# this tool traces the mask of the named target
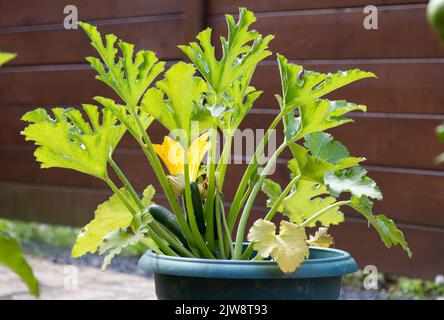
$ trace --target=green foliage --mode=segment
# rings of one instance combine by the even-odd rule
[[[379,234],[385,245],[389,248],[392,246],[399,244],[407,253],[410,258],[412,254],[404,237],[402,232],[397,228],[393,220],[389,219],[384,214],[375,215],[372,213],[373,203],[365,196],[358,197],[356,196],[352,196],[350,206],[351,207],[362,214],[369,222],[375,229]]]
[[[436,134],[439,139],[444,143],[444,124],[442,124],[436,128]],[[437,163],[441,163],[444,162],[444,153],[443,153],[437,157],[436,160]]]
[[[305,144],[308,148],[295,144],[292,149],[294,159],[289,161],[289,168],[295,176],[300,174],[302,179],[323,183],[325,173],[329,171],[335,171],[346,168],[358,166],[358,164],[366,159],[362,158],[350,157],[348,152],[342,144],[338,141],[333,140],[329,134],[323,133],[318,133],[313,135],[309,135],[305,137]]]
[[[151,83],[164,69],[164,62],[159,62],[154,52],[142,50],[137,52],[134,57],[134,45],[118,40],[118,46],[122,53],[121,57],[117,56],[118,51],[115,45],[118,39],[115,35],[111,34],[106,35],[104,44],[101,36],[96,27],[84,22],[79,22],[79,24],[87,34],[91,40],[92,46],[96,49],[101,58],[88,57],[87,60],[98,74],[97,79],[104,82],[114,90],[131,109],[135,109],[141,97]]]
[[[38,296],[39,294],[39,284],[33,273],[32,269],[27,262],[25,258],[20,245],[13,235],[9,229],[10,229],[5,221],[0,220],[0,264],[4,265],[10,269],[18,275],[27,286],[31,294]]]
[[[165,74],[165,78],[156,83],[157,88],[150,88],[143,97],[141,109],[147,113],[154,116],[160,123],[170,131],[174,133],[176,129],[182,129],[186,135],[188,142],[183,142],[183,146],[187,146],[194,140],[191,136],[191,129],[192,121],[199,121],[200,128],[199,133],[209,127],[201,125],[208,119],[212,119],[208,110],[201,108],[197,108],[199,101],[202,97],[202,93],[206,90],[206,84],[201,78],[195,77],[195,69],[192,65],[180,62],[171,67]],[[169,99],[164,100],[165,94]]]
[[[109,264],[111,260],[115,255],[120,253],[123,248],[129,245],[135,245],[144,237],[147,232],[147,225],[151,222],[150,215],[145,211],[138,213],[134,217],[122,201],[119,194],[113,194],[108,200],[98,206],[96,210],[94,219],[81,230],[79,234],[72,250],[72,257],[77,258],[88,253],[95,253],[99,248],[99,254],[107,254],[104,263],[104,269]],[[143,194],[142,202],[145,208],[149,207],[155,192],[153,186],[148,186],[145,190]],[[123,237],[128,227],[132,227],[134,237],[130,235]],[[127,194],[127,190],[121,189],[120,191],[123,195]],[[112,244],[119,244],[114,248],[117,250],[112,250]]]
[[[221,95],[232,83],[244,74],[252,72],[260,61],[271,55],[271,53],[268,49],[268,44],[274,37],[270,35],[264,38],[256,31],[247,29],[257,20],[253,13],[244,8],[239,8],[239,18],[237,23],[232,15],[226,15],[226,20],[228,28],[228,38],[221,37],[222,50],[223,54],[221,59],[218,61],[215,55],[215,50],[211,42],[211,29],[209,28],[199,33],[197,37],[199,43],[193,42],[186,46],[179,46],[182,50],[190,59],[200,72],[217,95]]]
[[[11,60],[15,58],[16,54],[3,52],[0,52],[0,67],[4,64]]]
[[[290,194],[283,202],[284,208],[283,213],[288,216],[291,221],[301,225],[306,220],[310,218],[315,214],[333,204],[337,201],[335,198],[329,195],[327,189],[324,185],[309,181],[301,180],[298,185],[295,191]],[[328,226],[337,224],[344,221],[344,215],[340,212],[338,207],[334,207],[321,216],[316,220],[308,225],[309,228],[315,226],[317,221],[323,226],[328,227]]]
[[[324,176],[324,183],[328,186],[330,193],[337,197],[339,197],[342,192],[349,192],[353,195],[359,197],[364,195],[378,200],[382,199],[382,195],[375,181],[365,175],[367,172],[363,167],[354,167],[349,169],[344,169],[336,171],[327,171]]]
[[[282,98],[283,104],[286,110],[291,110],[295,108],[302,108],[308,104],[325,95],[346,85],[358,80],[371,77],[377,77],[372,73],[355,69],[347,71],[339,71],[333,74],[319,73],[311,71],[304,71],[302,66],[288,63],[288,61],[283,55],[278,55],[278,61],[282,85]],[[345,102],[341,101],[340,104],[339,110],[343,109]],[[356,109],[364,109],[364,106],[356,106]],[[330,121],[327,117],[324,121]],[[333,114],[328,116],[335,116]],[[345,108],[350,108],[350,106]]]
[[[94,219],[80,233],[72,252],[75,257],[98,251],[105,256],[103,269],[125,248],[141,242],[161,254],[213,258],[220,252],[223,257],[241,258],[247,222],[260,188],[268,195],[267,207],[271,208],[264,220],[258,220],[248,234],[251,244],[244,254],[249,258],[254,246],[259,258],[273,258],[284,272],[292,272],[309,255],[304,227],[336,225],[345,219],[339,208],[345,204],[362,213],[381,236],[386,246],[400,245],[410,254],[406,241],[392,220],[383,215],[373,215],[370,198],[381,199],[382,195],[375,183],[359,165],[365,158],[351,157],[345,146],[324,131],[352,121],[346,114],[353,111],[367,111],[365,106],[341,100],[331,101],[323,96],[358,80],[376,77],[373,73],[356,69],[331,73],[321,73],[305,70],[301,66],[289,63],[281,54],[277,56],[282,86],[281,96],[276,96],[280,110],[256,151],[239,186],[227,217],[219,204],[224,198],[222,191],[233,134],[262,93],[249,84],[258,63],[271,55],[268,46],[273,36],[264,37],[250,28],[256,19],[252,12],[241,7],[238,20],[227,14],[228,37],[221,37],[221,56],[217,58],[211,39],[211,28],[198,33],[197,41],[180,47],[193,64],[178,62],[166,71],[163,78],[149,88],[164,69],[164,62],[159,62],[153,51],[135,51],[133,45],[119,40],[112,33],[102,38],[96,27],[80,22],[99,56],[86,58],[98,74],[96,78],[111,87],[123,101],[117,102],[105,97],[94,97],[101,106],[83,105],[83,110],[54,108],[52,117],[43,109],[37,109],[24,115],[23,120],[30,123],[22,133],[38,146],[35,155],[44,168],[55,167],[69,168],[103,179],[115,194],[97,208]],[[148,188],[140,198],[124,174],[110,156],[127,129],[136,139],[160,183],[171,207],[176,233],[153,219],[148,210],[155,189]],[[291,181],[285,188],[265,177],[288,146],[293,157],[288,164]],[[200,155],[190,154],[200,160],[192,164],[194,172],[203,172],[191,193],[189,171],[185,171],[184,152],[198,136],[203,137]],[[283,121],[285,138],[263,167],[258,161],[279,121]],[[147,131],[154,119],[164,126],[175,139],[167,138],[165,146],[153,145]],[[220,161],[216,157],[217,139],[208,140],[205,131],[210,128],[222,129],[226,144]],[[327,246],[333,241],[324,227],[309,242]],[[180,206],[178,196],[169,182],[183,181],[186,201]],[[291,220],[281,222],[279,234],[275,234],[275,225],[269,221],[277,211]],[[233,230],[241,211],[234,248],[231,247]],[[208,153],[208,165],[200,166],[207,148],[212,151]],[[336,200],[345,193],[350,193],[350,200]],[[108,163],[117,175],[107,176]],[[118,177],[123,187],[119,189],[112,180]],[[170,177],[165,171],[160,160],[170,169]]]
[[[21,119],[30,123],[22,132],[26,139],[34,141],[39,146],[34,153],[42,168],[49,168],[53,167],[68,168],[97,177],[103,180],[107,179],[107,161],[126,129],[122,126],[117,124],[117,120],[110,111],[104,109],[101,113],[102,121],[99,120],[100,113],[95,105],[83,104],[83,110],[88,117],[89,122],[85,121],[80,111],[72,108],[65,109],[59,108],[52,108],[54,118],[50,117],[45,109],[40,108],[26,113]]]

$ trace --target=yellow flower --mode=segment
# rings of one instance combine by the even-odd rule
[[[184,150],[180,143],[167,136],[165,136],[162,144],[152,144],[155,150],[166,166],[171,175],[176,176],[184,175]],[[199,172],[199,168],[204,156],[210,147],[210,142],[208,141],[209,133],[205,133],[193,141],[188,151],[189,176],[191,181],[195,181],[198,177]]]

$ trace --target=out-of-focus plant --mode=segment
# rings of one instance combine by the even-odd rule
[[[98,206],[93,220],[81,230],[72,252],[74,257],[96,252],[105,254],[104,267],[124,248],[142,242],[156,252],[165,255],[214,259],[274,259],[284,272],[292,272],[308,257],[309,245],[328,246],[333,242],[326,229],[345,220],[340,207],[350,207],[363,215],[376,230],[387,247],[398,245],[412,255],[402,233],[389,218],[382,214],[372,214],[373,201],[383,199],[380,190],[359,164],[366,159],[350,156],[345,146],[324,131],[353,121],[345,115],[352,111],[366,111],[365,106],[340,100],[332,101],[322,97],[333,91],[358,80],[375,77],[373,73],[355,69],[333,73],[320,73],[304,70],[302,66],[289,63],[283,55],[277,55],[283,93],[276,95],[279,111],[256,149],[240,182],[229,210],[225,212],[224,187],[234,133],[262,93],[249,84],[258,63],[271,55],[268,45],[274,36],[263,36],[249,27],[257,20],[252,12],[241,7],[237,22],[232,15],[227,15],[228,37],[221,37],[222,55],[217,59],[209,28],[197,34],[197,41],[180,47],[193,64],[178,62],[165,71],[163,79],[150,86],[165,68],[152,51],[134,51],[134,46],[110,34],[103,39],[97,28],[86,23],[80,23],[100,57],[86,58],[98,74],[96,78],[112,88],[120,98],[119,102],[103,97],[94,97],[100,106],[84,104],[81,110],[54,108],[51,114],[40,108],[25,114],[22,119],[30,123],[23,132],[27,140],[33,140],[38,147],[34,155],[44,168],[57,167],[73,169],[96,177],[106,183],[114,193],[108,200]],[[153,203],[154,188],[150,185],[139,196],[113,158],[113,152],[126,130],[135,139],[152,167],[171,209]],[[291,151],[292,159],[287,163],[291,182],[283,188],[267,177],[286,148]],[[261,189],[269,196],[268,213],[261,219],[257,220],[247,234],[247,224],[255,201]],[[284,127],[284,139],[263,167],[260,161],[272,134],[281,121]],[[171,132],[160,144],[153,144],[149,133],[152,121],[157,121]],[[220,159],[216,157],[218,131],[223,133],[224,142]],[[281,221],[278,234],[272,219],[280,211],[287,219]],[[307,239],[305,227],[322,226],[316,234]],[[119,187],[107,172],[110,168],[121,183]],[[251,244],[245,248],[243,243],[246,236]],[[207,165],[200,164],[206,154]]]
[[[6,266],[18,275],[28,287],[30,292],[35,296],[39,296],[39,285],[37,280],[34,275],[32,270],[25,258],[20,245],[7,222],[3,220],[0,220],[0,263]],[[0,66],[1,66],[14,58],[16,54],[0,52]]]
[[[440,39],[442,44],[444,44],[444,0],[432,0],[428,2],[427,11],[427,16],[429,23],[434,30],[438,35]],[[436,133],[439,139],[444,143],[444,123],[436,128]],[[436,158],[436,162],[439,163],[444,162],[444,153]]]

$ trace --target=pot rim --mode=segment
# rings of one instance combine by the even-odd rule
[[[138,265],[141,269],[167,275],[206,278],[254,279],[278,279],[301,278],[335,277],[354,272],[358,269],[355,261],[348,252],[338,249],[314,247],[310,247],[310,258],[306,260],[292,273],[283,273],[275,262],[271,260],[262,261],[240,260],[222,260],[198,258],[190,258],[161,255],[149,250],[140,258]],[[313,255],[320,256],[316,258],[312,258]]]

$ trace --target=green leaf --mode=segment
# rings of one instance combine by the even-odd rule
[[[347,102],[345,101],[333,101],[322,99],[317,99],[306,104],[300,108],[300,122],[302,123],[301,130],[297,135],[301,137],[313,132],[322,131],[333,128],[346,123],[353,122],[353,120],[342,115],[352,111],[366,111],[366,106]]]
[[[444,143],[444,124],[442,124],[436,128],[436,133],[438,138]],[[435,160],[437,163],[441,163],[444,162],[444,153],[440,154]]]
[[[109,110],[102,110],[101,123],[99,119],[100,115],[95,105],[83,104],[83,110],[88,117],[89,122],[85,121],[80,111],[72,108],[65,109],[53,107],[52,111],[55,117],[51,119],[46,110],[40,108],[26,113],[21,119],[30,123],[22,132],[26,139],[34,141],[38,147],[34,154],[36,158],[41,164],[42,168],[58,167],[71,169],[97,177],[103,180],[107,178],[107,160],[126,130],[123,126],[117,124],[117,120]]]
[[[259,219],[253,225],[248,234],[248,240],[253,243],[253,247],[257,252],[258,255],[267,258],[270,256],[275,260],[282,271],[288,273],[295,271],[298,266],[306,259],[308,258],[309,252],[308,246],[306,242],[306,237],[305,230],[295,224],[285,221],[281,221],[279,235],[275,235],[276,229],[275,225],[271,222]]]
[[[393,220],[389,219],[384,214],[374,215],[372,214],[373,203],[365,196],[360,197],[352,196],[350,206],[351,207],[362,214],[369,222],[375,229],[378,232],[386,247],[390,248],[391,246],[400,245],[407,253],[410,258],[412,253],[404,237],[402,232],[397,228]]]
[[[298,184],[296,190],[286,197],[283,203],[284,208],[283,213],[293,222],[300,224],[311,217],[315,214],[336,202],[335,198],[330,196],[325,186],[318,183],[304,180],[300,180]],[[339,207],[334,207],[321,216],[315,221],[314,221],[307,227],[314,227],[318,221],[323,226],[327,227],[330,225],[335,225],[344,221],[344,215],[339,211]]]
[[[305,138],[305,145],[310,151],[311,155],[320,160],[322,160],[332,164],[336,164],[345,158],[349,157],[349,153],[345,146],[341,143],[339,141],[335,141],[331,135],[327,133],[321,132],[314,132],[316,133],[308,134]]]
[[[270,179],[264,179],[262,187],[262,191],[268,196],[267,203],[267,207],[271,208],[282,193],[282,189],[280,185]],[[282,212],[283,208],[282,206],[279,211]]]
[[[190,64],[179,62],[171,67],[165,74],[165,78],[156,83],[157,88],[152,88],[147,91],[142,100],[142,104],[141,109],[147,113],[155,117],[164,127],[173,132],[177,129],[183,129],[185,132],[189,141],[191,134],[191,121],[195,120],[199,121],[199,115],[195,115],[198,110],[197,105],[202,98],[202,94],[206,91],[206,83],[200,78],[194,76],[196,71],[194,67]],[[200,113],[205,113],[205,110],[199,109]],[[199,133],[207,128],[200,128]],[[164,94],[168,99],[164,101]]]
[[[361,167],[353,167],[353,168],[334,171],[327,171],[324,176],[324,181],[328,188],[331,194],[337,197],[343,192],[349,192],[357,197],[366,196],[380,200],[382,199],[382,194],[374,180],[366,176],[367,171]]]
[[[1,66],[11,60],[15,58],[16,54],[12,53],[0,52],[0,66]]]
[[[436,133],[438,138],[444,143],[444,124],[442,124],[437,127],[436,128]]]
[[[333,170],[335,171],[341,169],[358,166],[360,162],[364,161],[366,158],[345,157],[340,160],[337,156],[340,149],[339,144],[335,144],[338,149],[332,149],[329,151],[324,151],[322,147],[313,151],[320,155],[326,159],[330,159],[330,161],[336,161],[336,163],[332,163],[321,158],[312,155],[310,151],[302,146],[295,144],[292,147],[292,152],[294,159],[290,160],[288,166],[295,177],[300,173],[301,179],[314,181],[323,184],[325,172]]]
[[[116,103],[114,100],[98,96],[93,98],[98,102],[104,107],[112,112],[112,113],[128,130],[136,139],[140,139],[141,134],[138,126],[134,118],[129,113],[127,107]],[[139,118],[142,125],[146,130],[152,122],[153,122],[154,118],[143,111],[139,109],[136,114]]]
[[[278,62],[280,73],[282,86],[283,98],[285,109],[290,110],[304,106],[308,103],[346,85],[358,80],[371,77],[376,77],[373,73],[362,71],[357,69],[346,71],[339,71],[333,74],[329,73],[328,74],[309,71],[304,71],[302,66],[289,63],[287,59],[282,55],[278,55]]]
[[[101,245],[105,236],[111,232],[121,228],[126,229],[132,224],[133,216],[129,211],[117,194],[113,194],[109,199],[98,206],[96,210],[94,219],[81,230],[79,234],[72,250],[72,257],[77,258],[89,253],[95,253],[100,245]],[[145,190],[142,202],[147,208],[150,204],[155,191],[152,186],[148,186]],[[125,190],[121,188],[121,192],[129,199],[129,193]],[[132,203],[134,207],[136,207],[134,203]]]
[[[118,56],[118,51],[115,45],[118,39],[115,35],[111,34],[105,35],[105,44],[101,36],[96,27],[84,22],[79,22],[79,24],[87,34],[91,40],[92,46],[96,49],[101,58],[88,57],[87,60],[98,74],[97,79],[102,81],[112,88],[127,104],[129,108],[135,109],[141,97],[151,83],[164,69],[164,62],[159,62],[154,52],[142,50],[137,52],[134,57],[134,45],[119,40],[118,45],[123,56]]]
[[[39,296],[39,284],[33,273],[32,269],[27,262],[25,258],[21,247],[17,240],[13,236],[6,224],[6,223],[0,220],[0,264],[3,264],[17,274],[27,286],[31,294],[35,296]]]
[[[232,15],[226,15],[226,20],[228,28],[228,38],[221,37],[222,50],[223,54],[221,59],[218,61],[215,54],[215,50],[211,43],[211,34],[212,30],[208,28],[198,34],[197,39],[200,43],[192,42],[187,46],[178,46],[190,59],[210,85],[217,95],[221,95],[232,83],[242,75],[254,68],[262,60],[271,55],[271,53],[268,49],[268,44],[274,37],[270,35],[264,38],[256,31],[247,29],[257,20],[253,13],[244,8],[239,8],[239,18],[237,23]]]

